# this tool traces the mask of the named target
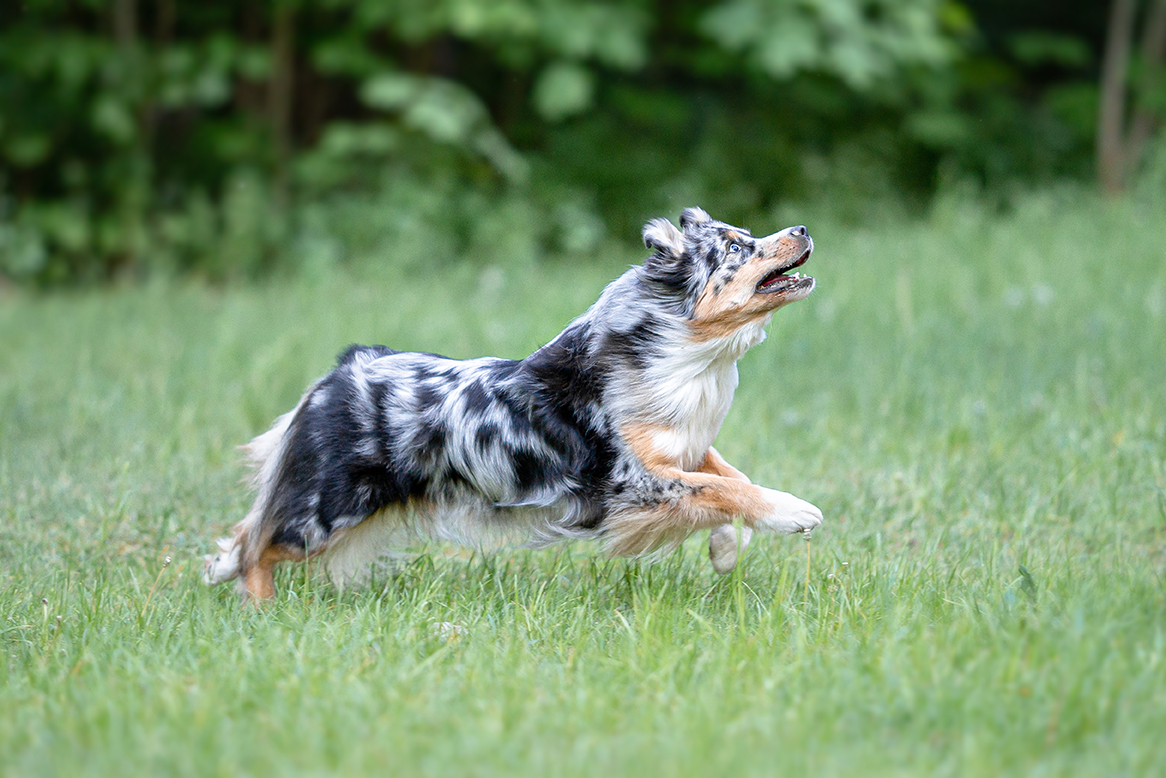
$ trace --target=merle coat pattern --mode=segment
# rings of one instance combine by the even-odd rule
[[[739,545],[730,522],[743,519],[746,544],[752,531],[805,532],[822,521],[818,508],[789,494],[754,485],[711,448],[738,385],[736,359],[765,338],[764,328],[777,308],[811,293],[815,279],[790,272],[807,260],[814,246],[804,227],[793,227],[760,239],[691,207],[683,212],[679,229],[663,218],[647,223],[642,236],[652,256],[610,284],[595,304],[552,341],[523,360],[487,358],[460,361],[425,353],[399,352],[383,346],[350,346],[334,369],[308,389],[296,407],[246,447],[255,467],[253,507],[205,565],[208,584],[239,577],[251,597],[271,597],[273,564],[320,554],[336,580],[351,580],[378,557],[417,534],[479,545],[510,541],[544,544],[567,538],[598,538],[612,555],[636,555],[671,550],[695,530],[712,529],[709,552],[719,573],[733,569]]]

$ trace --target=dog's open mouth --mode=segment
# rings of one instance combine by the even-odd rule
[[[812,247],[807,249],[795,261],[785,266],[772,271],[761,279],[756,288],[756,292],[766,294],[792,290],[798,288],[804,288],[813,284],[815,280],[809,276],[803,276],[798,272],[790,273],[794,269],[804,264],[809,258],[812,252]]]

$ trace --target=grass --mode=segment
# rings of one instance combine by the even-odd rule
[[[263,609],[242,609],[228,588],[206,589],[198,580],[202,555],[247,506],[234,447],[263,429],[348,342],[377,342],[462,356],[526,354],[586,307],[629,258],[520,272],[470,266],[415,278],[395,274],[226,290],[172,284],[38,297],[13,291],[0,298],[0,766],[2,774],[232,774],[389,772],[430,775],[594,774],[1153,775],[1166,768],[1166,218],[1131,205],[1034,196],[1005,218],[948,202],[923,223],[854,230],[809,223],[819,247],[810,269],[821,281],[815,296],[779,314],[767,342],[743,359],[738,397],[717,446],[757,481],[794,492],[822,506],[828,522],[815,533],[807,602],[803,541],[759,537],[734,576],[716,578],[697,538],[656,566],[603,559],[588,545],[476,555],[435,547],[366,590],[340,592],[297,567],[280,571],[278,600]],[[466,634],[441,636],[441,622],[462,626]]]

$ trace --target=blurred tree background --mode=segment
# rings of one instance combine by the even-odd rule
[[[646,217],[700,203],[725,220],[767,222],[782,208],[818,204],[844,219],[919,210],[944,189],[966,187],[1004,206],[1015,192],[1068,180],[1118,193],[1166,164],[1159,120],[1166,115],[1166,0],[964,0],[628,0],[199,0],[13,0],[0,6],[0,278],[36,285],[76,284],[153,274],[191,274],[219,281],[364,263],[524,263],[540,257],[587,258],[611,240],[630,241]]]

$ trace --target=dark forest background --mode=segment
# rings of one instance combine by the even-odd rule
[[[723,0],[719,2],[559,0],[297,0],[254,2],[231,0],[25,0],[0,4],[0,279],[41,286],[98,282],[114,278],[190,274],[218,281],[374,262],[425,263],[567,261],[597,255],[608,241],[630,242],[645,218],[699,203],[726,221],[768,221],[787,208],[819,208],[847,221],[921,213],[938,193],[961,189],[1004,209],[1018,193],[1049,186],[1099,187],[1114,195],[1164,178],[1166,147],[1158,127],[1166,112],[1166,0],[965,0]]]

